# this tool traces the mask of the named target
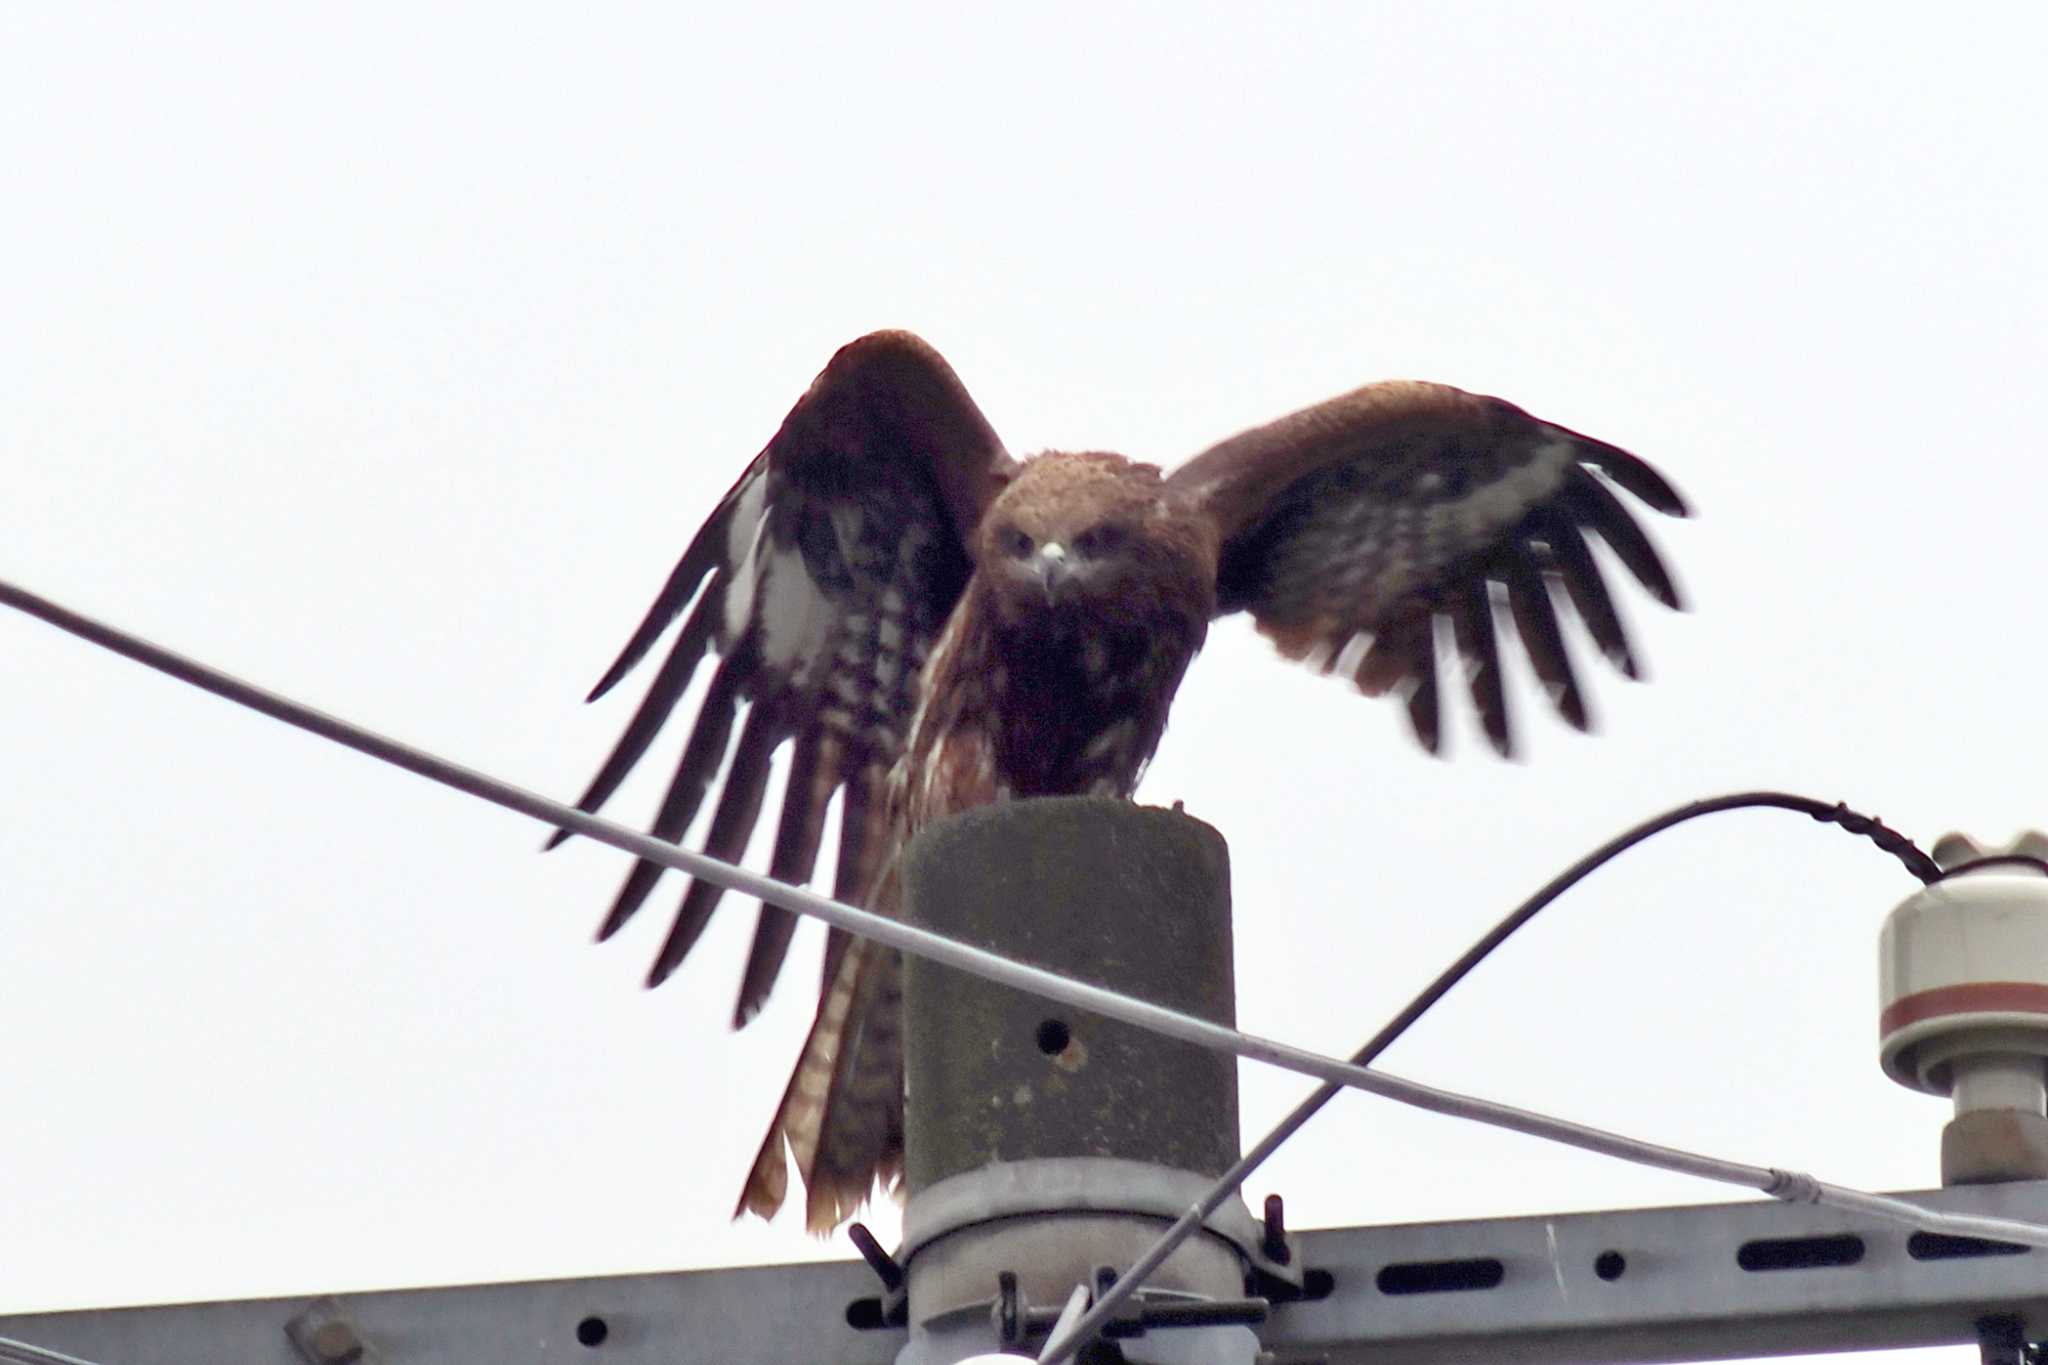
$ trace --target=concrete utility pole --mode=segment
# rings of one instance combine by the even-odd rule
[[[948,1365],[969,1355],[1037,1342],[1074,1289],[1123,1270],[1239,1156],[1236,1059],[977,980],[915,957],[905,963],[906,1113],[905,1313],[911,1336],[898,1365]],[[906,918],[923,927],[1227,1025],[1235,1021],[1227,846],[1214,829],[1184,815],[1105,798],[1062,798],[985,807],[929,830],[907,850],[904,872]],[[1249,1324],[1264,1320],[1267,1303],[1246,1293],[1254,1273],[1288,1286],[1285,1238],[1270,1238],[1235,1199],[1153,1275],[1130,1317],[1151,1327],[1122,1345],[1124,1360],[1249,1365],[1260,1349]]]

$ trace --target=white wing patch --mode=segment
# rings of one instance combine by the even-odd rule
[[[762,470],[755,473],[740,492],[727,533],[725,564],[728,577],[717,644],[723,654],[743,633],[751,615],[760,572],[758,558],[767,523],[764,513],[767,489],[766,472]]]
[[[1426,535],[1465,536],[1480,541],[1515,523],[1534,506],[1555,491],[1577,462],[1576,449],[1569,436],[1550,430],[1551,439],[1535,447],[1530,458],[1495,481],[1477,487],[1462,498],[1430,506],[1425,514]]]
[[[728,576],[717,644],[723,654],[752,626],[757,632],[757,645],[763,665],[788,674],[806,665],[829,666],[830,658],[823,646],[835,624],[833,605],[811,579],[798,548],[771,536],[767,509],[768,481],[765,473],[758,473],[739,491],[727,537]]]
[[[834,625],[835,614],[832,605],[811,579],[796,548],[781,545],[761,559],[759,590],[762,658],[772,669],[790,669],[805,663],[823,667],[831,661],[823,645]]]

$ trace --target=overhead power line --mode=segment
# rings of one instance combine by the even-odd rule
[[[1007,986],[1090,1011],[1176,1039],[1289,1069],[1426,1110],[1499,1127],[1639,1164],[1758,1190],[1787,1201],[1827,1204],[1943,1234],[2048,1247],[2048,1226],[2009,1219],[1935,1212],[1904,1200],[1828,1184],[1806,1174],[1703,1155],[1436,1088],[1236,1030],[1097,986],[1060,976],[761,875],[610,822],[307,706],[1,581],[0,603],[230,701],[478,798],[880,942]]]
[[[7,1365],[94,1365],[94,1363],[75,1356],[9,1338],[0,1338],[0,1363]]]

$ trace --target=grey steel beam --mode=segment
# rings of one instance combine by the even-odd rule
[[[1393,1365],[1482,1360],[1573,1363],[1678,1361],[1972,1343],[1978,1318],[2013,1314],[2048,1338],[2048,1252],[2006,1247],[1926,1234],[1816,1206],[1740,1203],[1632,1211],[1303,1232],[1302,1259],[1334,1279],[1327,1298],[1277,1308],[1260,1336],[1279,1364],[1319,1360],[1331,1365]],[[2048,1181],[1954,1188],[1905,1196],[1939,1209],[2034,1219],[2048,1218]]]
[[[2002,1254],[1823,1208],[1766,1202],[1299,1232],[1297,1247],[1320,1299],[1277,1305],[1258,1334],[1275,1365],[1440,1365],[1477,1360],[1574,1363],[1695,1360],[1968,1343],[1984,1316],[2014,1315],[2048,1337],[2048,1251],[2009,1250]],[[901,1329],[849,1326],[849,1305],[878,1297],[877,1281],[860,1262],[829,1263],[351,1294],[335,1299],[275,1299],[0,1317],[0,1335],[107,1365],[581,1365],[890,1365],[906,1340]],[[1955,1188],[1907,1196],[1937,1209],[2048,1221],[2048,1181]],[[319,1331],[338,1319],[348,1331]]]
[[[859,1330],[847,1325],[848,1304],[878,1294],[875,1276],[859,1261],[373,1292],[329,1298],[267,1299],[82,1311],[0,1318],[0,1335],[78,1356],[97,1365],[679,1365],[717,1362],[721,1365],[890,1365],[906,1338],[901,1329]],[[335,1349],[323,1356],[315,1339],[321,1326],[343,1322],[359,1353],[337,1332],[327,1337]]]

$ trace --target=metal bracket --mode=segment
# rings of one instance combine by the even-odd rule
[[[1209,1178],[1144,1162],[1098,1157],[1011,1160],[943,1180],[914,1196],[905,1211],[903,1262],[908,1263],[927,1245],[965,1227],[1053,1209],[1142,1215],[1171,1222],[1208,1192]],[[1298,1290],[1303,1277],[1274,1203],[1268,1200],[1268,1220],[1255,1220],[1240,1198],[1232,1197],[1205,1222],[1204,1229],[1231,1245],[1254,1270],[1271,1280]]]
[[[1271,1304],[1260,1297],[1214,1300],[1179,1294],[1161,1294],[1140,1290],[1125,1311],[1111,1319],[1101,1335],[1114,1340],[1142,1336],[1153,1330],[1239,1325],[1256,1326],[1268,1320]],[[1043,1341],[1063,1316],[1065,1308],[1030,1304],[1013,1273],[1004,1272],[998,1279],[998,1290],[992,1309],[998,1345],[1019,1348],[1029,1341]],[[1116,1271],[1104,1266],[1096,1272],[1094,1294],[1099,1294],[1116,1280]]]

